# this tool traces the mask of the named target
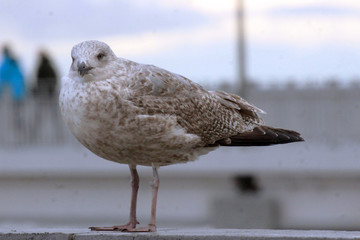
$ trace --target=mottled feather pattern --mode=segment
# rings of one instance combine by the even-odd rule
[[[64,77],[60,97],[60,105],[63,118],[76,138],[85,146],[99,156],[112,161],[128,164],[141,165],[150,165],[155,164],[160,166],[190,161],[212,150],[220,143],[231,143],[230,137],[249,131],[263,124],[262,119],[257,115],[264,112],[236,95],[218,91],[208,91],[184,77],[154,66],[136,63],[122,58],[118,58],[106,44],[96,41],[89,41],[75,46],[72,51],[74,61],[68,75]],[[81,62],[92,67],[86,75],[80,77],[76,66]],[[100,61],[96,60],[96,55],[100,52],[105,53],[105,58]]]
[[[215,94],[204,89],[199,85],[192,82],[184,77],[150,65],[139,65],[138,73],[133,80],[133,84],[129,86],[132,90],[133,94],[129,100],[144,111],[144,114],[165,114],[177,116],[177,123],[189,133],[195,134],[201,137],[203,146],[207,145],[226,137],[249,130],[262,123],[262,121],[255,112],[250,116],[247,111],[250,107],[257,108],[242,100],[233,98],[233,104],[237,104],[236,107],[231,107],[218,100],[223,99]]]

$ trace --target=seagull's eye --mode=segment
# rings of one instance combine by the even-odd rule
[[[102,60],[105,56],[105,54],[103,53],[99,53],[97,56],[98,61],[99,60]]]

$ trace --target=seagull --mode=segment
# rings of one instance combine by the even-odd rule
[[[201,86],[182,76],[152,65],[141,64],[116,56],[109,46],[103,42],[92,40],[79,43],[73,47],[71,52],[72,62],[69,72],[62,80],[62,86],[59,98],[59,103],[63,119],[70,130],[79,142],[95,154],[107,160],[128,165],[130,169],[132,190],[129,223],[108,227],[90,227],[95,231],[156,232],[156,209],[159,184],[158,168],[164,166],[192,161],[205,154],[221,146],[261,146],[303,141],[299,133],[294,131],[266,126],[259,115],[265,112],[237,95],[220,91],[208,91]],[[137,196],[139,185],[139,177],[136,169],[137,165],[151,166],[153,171],[151,215],[149,225],[137,227],[138,223],[136,215]]]

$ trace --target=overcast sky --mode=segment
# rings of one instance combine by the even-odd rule
[[[96,39],[107,42],[118,56],[145,63],[150,63],[181,74],[199,83],[214,82],[226,79],[230,82],[235,82],[237,60],[236,43],[235,1],[229,0],[93,0],[65,0],[59,1],[21,0],[0,0],[0,44],[10,43],[27,75],[31,75],[36,64],[38,50],[44,48],[49,51],[61,75],[66,73],[71,63],[70,52],[73,45],[84,40]],[[335,1],[325,0],[279,0],[275,1],[259,0],[245,0],[246,22],[247,64],[249,77],[261,83],[284,82],[291,78],[302,84],[310,80],[320,81],[334,77],[342,78],[345,83],[360,77],[360,1],[352,0]]]

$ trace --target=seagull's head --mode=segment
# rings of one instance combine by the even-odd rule
[[[105,43],[94,40],[89,41],[85,41],[78,44],[73,47],[71,53],[72,60],[72,64],[70,70],[70,74],[76,74],[83,78],[90,75],[93,77],[99,77],[96,75],[103,73],[106,69],[109,63],[113,61],[117,58],[109,46]]]

